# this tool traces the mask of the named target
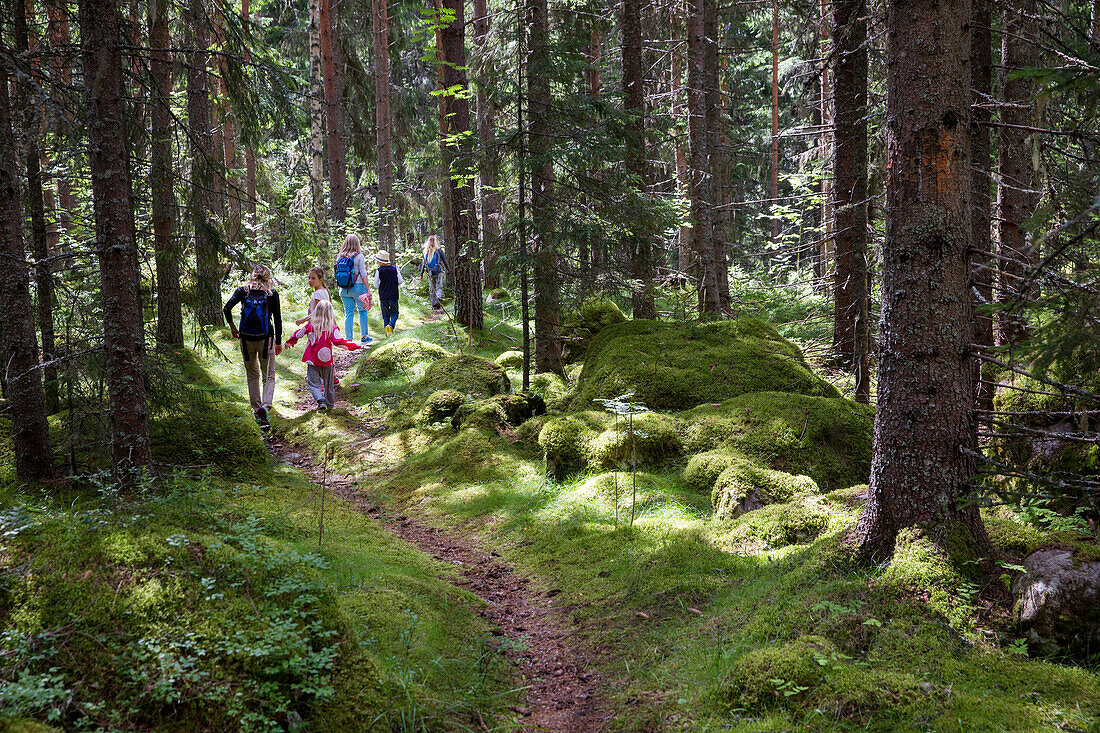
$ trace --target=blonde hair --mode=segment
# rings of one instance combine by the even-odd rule
[[[325,280],[325,272],[323,268],[318,266],[310,268],[309,274],[316,274],[321,283],[322,288],[328,289]]]
[[[318,300],[315,304],[309,318],[312,329],[315,334],[331,333],[335,328],[335,318],[334,311],[330,302],[326,300]]]
[[[439,235],[433,234],[428,236],[424,243],[422,251],[425,261],[436,250],[440,248]]]
[[[245,282],[243,287],[250,290],[261,290],[270,296],[274,289],[273,275],[271,270],[267,267],[263,265],[255,265],[249,277]]]
[[[360,240],[356,234],[348,234],[340,251],[340,256],[352,256],[361,253],[361,249]]]

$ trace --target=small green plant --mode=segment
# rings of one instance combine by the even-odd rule
[[[648,437],[645,433],[636,433],[633,426],[633,416],[637,414],[651,412],[644,404],[628,402],[635,394],[632,390],[612,399],[604,399],[596,398],[592,401],[599,403],[608,411],[621,417],[625,415],[628,423],[627,428],[631,441],[631,467],[632,493],[630,527],[634,524],[637,493],[636,477],[637,473],[637,462],[636,439]],[[618,484],[616,479],[615,505],[616,521],[616,527],[618,524]]]

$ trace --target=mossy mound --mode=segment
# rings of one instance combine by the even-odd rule
[[[655,413],[641,413],[632,417],[618,416],[609,427],[588,443],[587,463],[592,467],[600,469],[636,466],[657,466],[664,465],[680,457],[682,453],[681,441],[674,422],[671,418]]]
[[[747,459],[741,459],[723,471],[716,479],[711,493],[712,503],[717,518],[735,517],[774,503],[788,501],[798,495],[819,493],[820,489],[809,476],[793,475],[763,467]]]
[[[593,411],[568,414],[563,417],[550,420],[545,424],[539,434],[538,443],[544,454],[547,472],[560,480],[569,474],[587,467],[589,460],[589,444],[601,433],[613,416]]]
[[[174,465],[214,465],[220,474],[237,478],[249,478],[267,469],[268,455],[262,434],[253,416],[246,408],[215,398],[200,397],[183,405],[182,411],[157,417],[150,421],[150,433],[154,461]]]
[[[432,393],[426,400],[417,417],[417,421],[421,424],[429,424],[441,422],[451,419],[465,402],[465,396],[456,390],[450,389],[444,389]]]
[[[563,361],[568,364],[584,359],[589,344],[594,336],[607,327],[628,321],[626,316],[616,304],[603,298],[590,298],[582,302],[576,312],[567,313],[562,321],[563,349]]]
[[[772,392],[741,395],[718,405],[705,405],[678,415],[683,427],[683,439],[686,453],[705,452],[718,447],[756,459],[777,470],[807,474],[825,491],[867,482],[869,476],[873,430],[873,408],[845,399]]]
[[[573,410],[589,409],[594,399],[611,399],[628,392],[635,392],[632,400],[658,411],[677,411],[726,400],[742,394],[769,391],[794,393],[836,398],[840,396],[835,388],[813,373],[794,344],[781,337],[773,327],[757,320],[744,318],[736,321],[702,324],[682,324],[641,320],[612,325],[601,330],[588,347],[576,395],[571,404]]]
[[[369,352],[357,364],[354,380],[376,380],[388,378],[399,374],[404,375],[411,381],[417,379],[430,362],[450,356],[449,352],[439,345],[414,338],[403,338],[383,345]],[[445,388],[450,385],[444,385],[440,388]]]
[[[739,517],[723,538],[723,544],[755,546],[756,549],[765,550],[809,543],[818,537],[829,525],[832,514],[819,497],[802,495],[787,502],[768,505]]]
[[[464,354],[457,356],[440,358],[430,364],[417,384],[419,390],[428,392],[445,389],[454,389],[464,394],[476,396],[492,396],[510,391],[510,382],[503,369],[493,362],[475,355]]]
[[[723,449],[718,449],[692,455],[683,471],[684,483],[694,490],[704,494],[710,493],[719,475],[745,457]]]
[[[961,570],[964,563],[969,564],[972,573],[976,571],[976,558],[969,553],[968,531],[960,524],[956,527],[938,528],[938,534],[945,535],[953,531],[954,535],[936,542],[927,530],[917,527],[905,528],[898,533],[890,563],[882,573],[880,581],[885,587],[898,594],[914,593],[926,598],[928,607],[945,618],[955,631],[964,635],[972,632],[975,620],[968,604],[960,597],[959,593],[969,580]],[[956,553],[943,549],[945,545],[959,549]]]
[[[507,289],[501,288],[495,288],[488,295],[488,302],[503,302],[512,300],[512,294]]]
[[[519,426],[527,420],[537,415],[545,414],[546,405],[540,396],[526,394],[500,394],[488,399],[460,405],[452,420],[452,426],[456,429],[471,427],[493,430],[500,432]]]
[[[567,406],[572,394],[572,387],[557,374],[550,372],[537,373],[531,377],[531,392],[542,397],[546,403],[548,410],[562,410]]]
[[[511,351],[506,351],[501,354],[495,359],[495,363],[505,369],[521,369],[523,364],[523,351],[513,350]]]

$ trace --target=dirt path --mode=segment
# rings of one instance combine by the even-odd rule
[[[413,516],[415,506],[391,513],[372,505],[357,491],[355,484],[338,475],[328,477],[329,488],[353,505],[378,520],[391,532],[439,560],[459,567],[461,577],[455,582],[486,602],[479,614],[499,629],[503,654],[515,663],[522,687],[526,689],[525,704],[513,708],[519,722],[516,730],[562,733],[586,733],[606,730],[614,710],[602,692],[603,682],[594,670],[597,651],[585,645],[577,635],[579,630],[555,604],[556,590],[540,591],[533,589],[530,580],[516,573],[495,551],[487,551],[475,536],[452,534],[431,526]],[[278,435],[269,442],[271,450],[319,480],[321,471],[307,450],[286,444]],[[361,352],[338,351],[334,357],[339,377],[345,375]],[[304,384],[299,387],[299,409],[309,409],[313,403]],[[337,388],[337,407],[350,407]],[[363,456],[369,461],[370,445],[365,442],[361,448]],[[364,434],[370,425],[364,421]]]

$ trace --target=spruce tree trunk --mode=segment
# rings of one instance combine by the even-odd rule
[[[228,62],[224,55],[219,55],[217,61],[220,72],[218,85],[219,93],[221,150],[217,153],[222,156],[226,173],[222,178],[224,188],[226,209],[225,224],[226,242],[235,248],[239,246],[242,232],[241,211],[241,183],[236,171],[236,136],[233,111],[228,91]],[[221,6],[215,10],[217,20],[216,31],[219,44],[225,49],[225,20]]]
[[[256,207],[256,172],[255,149],[254,144],[250,141],[245,143],[245,209],[248,216],[248,225],[244,229],[245,237],[250,243],[254,241],[253,229],[255,225]],[[247,31],[250,27],[251,21],[249,0],[241,0],[241,15],[242,25]],[[250,53],[246,44],[245,53],[246,64],[251,62]]]
[[[778,0],[772,0],[772,50],[771,93],[771,144],[770,167],[770,197],[772,207],[778,206],[779,115],[779,23]],[[771,220],[771,238],[773,247],[778,247],[779,231],[779,217],[772,215]]]
[[[670,13],[670,23],[672,28],[674,49],[672,57],[671,78],[671,99],[670,112],[673,121],[679,121],[683,115],[683,56],[680,50],[680,19],[683,13],[677,13],[674,8]],[[685,139],[686,130],[678,129],[675,135],[675,170],[678,194],[685,200],[691,201],[691,182],[688,165],[687,147]],[[679,228],[677,267],[682,274],[692,269],[692,227],[686,223]]]
[[[971,32],[971,84],[973,105],[971,125],[971,202],[972,274],[975,305],[990,305],[993,299],[993,272],[991,226],[991,137],[988,125],[991,115],[987,105],[991,98],[992,76],[991,0],[973,0]],[[990,312],[975,312],[974,342],[981,346],[990,347],[994,345],[993,318]],[[992,389],[980,382],[980,363],[974,366],[974,392],[980,409],[992,410]]]
[[[42,339],[42,350],[45,408],[49,415],[60,409],[58,374],[56,363],[52,361],[57,355],[53,321],[54,283],[50,264],[47,226],[45,212],[45,199],[42,176],[39,133],[43,130],[38,111],[44,108],[43,100],[39,98],[34,85],[25,80],[15,85],[24,98],[22,127],[23,137],[22,145],[27,184],[27,207],[31,224],[31,247],[35,262],[34,272],[37,298],[37,320]],[[27,53],[30,49],[27,24],[27,13],[32,11],[29,4],[16,3],[13,9],[16,50]]]
[[[157,303],[157,319],[156,342],[160,349],[183,348],[184,340],[180,291],[180,271],[179,252],[176,241],[177,231],[177,203],[175,199],[172,152],[172,126],[171,113],[172,77],[171,60],[169,55],[170,37],[168,7],[160,0],[152,0],[149,4],[149,19],[150,73],[152,83],[150,192],[156,273]]]
[[[713,272],[713,283],[716,293],[708,296],[708,301],[717,300],[719,312],[728,311],[730,306],[725,238],[727,234],[722,225],[723,218],[717,207],[721,197],[721,171],[725,165],[726,153],[722,146],[721,102],[720,97],[718,51],[717,0],[704,0],[704,75],[708,164],[707,171],[707,203],[710,209],[711,237],[707,251],[709,267]]]
[[[970,481],[975,471],[976,432],[971,387],[972,302],[968,290],[970,263],[970,141],[969,0],[947,4],[933,0],[890,0],[887,21],[887,144],[889,169],[883,258],[882,311],[878,391],[869,499],[855,529],[855,540],[864,560],[878,560],[891,554],[899,530],[919,526],[941,547],[988,546],[988,541],[975,504],[962,504],[970,495]]]
[[[51,84],[51,96],[56,112],[51,121],[59,158],[68,138],[68,131],[73,130],[71,105],[67,103],[64,91],[72,85],[71,63],[69,47],[72,42],[67,5],[61,0],[50,0],[46,3],[48,32],[51,50],[50,74],[55,83]],[[57,195],[58,201],[57,220],[63,233],[69,233],[72,228],[72,213],[75,209],[76,202],[68,176],[63,173],[57,177]]]
[[[643,63],[641,17],[646,0],[621,0],[623,86],[625,111],[628,115],[624,155],[626,171],[638,189],[639,201],[644,200],[649,184],[645,121],[646,113],[644,91],[645,77]],[[632,290],[632,302],[633,318],[656,319],[656,312],[653,295],[654,273],[652,242],[641,217],[634,217],[635,221],[627,238],[627,252],[630,258],[632,275],[636,282]]]
[[[535,288],[535,371],[563,374],[560,337],[560,313],[558,259],[553,223],[553,192],[554,176],[550,122],[551,106],[549,32],[547,0],[529,0],[530,26],[529,76],[531,157],[535,167],[532,194],[532,218],[535,242],[534,284]]]
[[[1030,272],[1038,260],[1034,236],[1023,229],[1037,205],[1034,159],[1039,140],[1035,134],[1022,128],[1035,126],[1033,98],[1036,84],[1029,78],[1008,78],[1017,71],[1037,66],[1039,59],[1037,48],[1030,40],[1036,32],[1031,18],[1037,10],[1034,0],[1023,0],[1004,9],[1001,60],[1005,76],[1001,117],[1004,124],[999,133],[1000,144],[997,211],[998,221],[996,301],[1010,307],[998,312],[995,327],[997,344],[1011,344],[1028,339],[1031,332],[1021,306],[1037,297],[1037,280]]]
[[[393,175],[391,136],[389,47],[389,28],[387,0],[373,0],[372,18],[375,86],[375,99],[377,162],[379,225],[378,223],[379,248],[389,251],[392,261],[396,262],[396,250],[392,232],[392,212],[394,208],[392,197]]]
[[[323,267],[328,266],[327,219],[324,203],[324,87],[322,79],[321,26],[321,0],[310,0],[310,81],[311,85],[310,102],[311,135],[310,160],[310,179],[312,208],[318,245],[322,253],[319,264]]]
[[[184,21],[191,58],[188,67],[187,107],[191,149],[191,200],[189,204],[193,232],[196,263],[196,316],[201,324],[212,326],[221,324],[223,320],[220,287],[222,273],[219,258],[217,233],[209,216],[216,210],[213,131],[207,67],[209,39],[208,35],[209,19],[203,0],[190,0]],[[100,3],[108,0],[93,0]]]
[[[443,82],[445,72],[446,58],[442,37],[442,31],[437,23],[436,34],[438,96],[438,121],[441,167],[439,179],[441,188],[441,200],[443,212],[443,240],[448,262],[453,263],[457,260],[457,252],[451,198],[451,188],[448,182],[453,162],[453,149],[445,143],[451,131],[448,115],[450,98],[442,93],[444,89]],[[434,0],[437,14],[441,14],[443,9],[442,0]]]
[[[494,264],[500,245],[500,192],[495,190],[497,186],[497,157],[490,147],[493,142],[496,111],[495,104],[487,89],[491,83],[487,44],[490,27],[486,0],[474,0],[474,16],[473,23],[476,43],[479,50],[478,80],[476,96],[479,149],[479,188],[484,288],[489,290],[499,288],[501,283],[500,275]]]
[[[830,284],[830,276],[834,267],[834,223],[832,215],[832,186],[827,176],[823,176],[820,186],[821,198],[821,218],[822,222],[819,255],[821,281],[825,283],[823,290],[828,291]],[[833,123],[832,102],[832,87],[829,70],[829,64],[824,64],[821,70],[819,86],[820,146],[821,161],[829,161],[833,155],[832,134]],[[827,59],[831,55],[830,24],[827,0],[820,0],[820,37],[821,45],[820,56]]]
[[[83,74],[88,97],[87,126],[94,212],[96,225],[96,247],[100,269],[109,417],[111,426],[113,461],[116,477],[126,485],[133,477],[133,470],[151,465],[150,439],[146,413],[142,306],[139,295],[140,276],[136,248],[129,159],[124,131],[126,126],[123,94],[120,22],[116,0],[81,0],[80,23],[84,64]]]
[[[455,320],[473,331],[480,331],[483,327],[483,306],[477,216],[473,185],[475,168],[470,137],[464,134],[452,148],[454,152],[452,174],[449,178],[456,256],[453,262],[455,298]],[[454,19],[441,31],[444,54],[448,62],[444,67],[443,82],[445,89],[463,90],[451,98],[448,105],[453,132],[460,134],[470,131],[469,102],[465,92],[468,88],[466,72],[464,0],[444,0],[443,6],[454,13]]]
[[[693,223],[692,240],[700,317],[715,318],[720,311],[718,280],[713,260],[713,220],[709,194],[711,190],[709,138],[707,129],[705,13],[707,4],[714,0],[688,0],[687,26],[688,46],[688,103],[690,150],[690,217]]]
[[[856,400],[863,402],[869,401],[869,317],[866,226],[867,222],[867,49],[866,0],[834,0],[835,78],[835,101],[834,210],[835,219],[834,322],[833,350],[837,364],[852,371],[856,378]]]
[[[339,0],[320,0],[320,28],[321,62],[324,90],[328,161],[330,204],[331,217],[337,226],[342,226],[346,219],[346,173],[344,129],[343,82],[343,59],[339,21]]]
[[[29,280],[22,233],[23,222],[17,161],[17,142],[12,123],[8,89],[12,74],[8,62],[10,51],[0,48],[5,58],[0,63],[0,255],[6,263],[7,275],[0,279],[0,307],[6,315],[0,319],[0,350],[14,443],[16,475],[20,480],[32,481],[53,477],[54,466],[38,360],[37,342],[29,289]],[[0,31],[5,19],[0,18]]]

